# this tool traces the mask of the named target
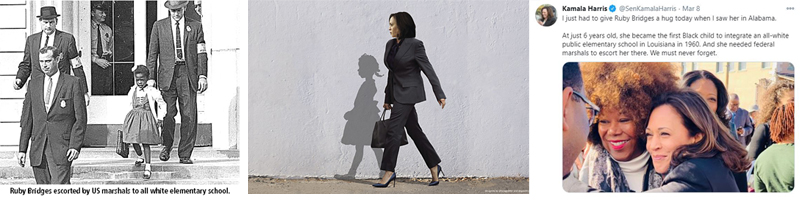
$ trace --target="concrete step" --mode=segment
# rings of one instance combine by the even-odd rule
[[[177,158],[166,162],[156,161],[151,164],[151,172],[153,172],[153,178],[162,179],[214,179],[235,178],[239,176],[239,159],[194,159],[194,164],[189,165],[178,163]],[[91,159],[79,159],[73,162],[73,178],[82,179],[115,179],[136,178],[141,177],[145,166],[134,166],[135,159],[127,159],[119,158],[105,159],[93,158]],[[33,178],[33,174],[32,170],[29,166],[21,167],[12,159],[0,160],[0,179],[14,179]]]
[[[117,173],[113,172],[98,171],[96,172],[90,172],[78,175],[79,174],[73,174],[73,177],[87,179],[105,179],[114,180],[137,179],[143,179],[143,171],[139,170],[139,171],[121,172]],[[150,180],[171,180],[179,178],[177,172],[159,172],[151,171],[151,176]]]
[[[173,150],[171,159],[165,162],[158,160],[158,151],[152,152],[151,179],[147,180],[143,179],[144,164],[138,166],[134,164],[138,157],[122,158],[116,154],[114,148],[86,148],[81,151],[80,158],[72,163],[73,174],[72,179],[73,184],[194,184],[202,185],[209,184],[226,184],[231,183],[236,184],[239,173],[240,163],[238,150],[216,150],[209,148],[196,148],[192,156],[193,164],[187,165],[178,162],[177,150]],[[14,158],[16,153],[12,150],[4,149],[0,152],[0,185],[9,184],[34,184],[33,173],[30,166],[20,167]]]
[[[191,158],[214,158],[218,159],[227,158],[239,158],[239,150],[216,150],[210,147],[195,147]],[[104,148],[82,148],[80,156],[81,159],[88,158],[123,158],[116,154],[116,148],[106,147]],[[17,151],[16,148],[6,147],[0,150],[0,160],[5,159],[15,159]],[[158,160],[162,147],[163,146],[151,146],[151,156],[153,160]],[[178,159],[178,151],[177,146],[173,148],[170,154],[171,159]],[[137,157],[134,150],[131,146],[129,149],[129,158],[133,158]]]

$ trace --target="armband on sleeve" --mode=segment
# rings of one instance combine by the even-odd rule
[[[206,47],[205,43],[199,43],[197,44],[197,48],[198,52],[196,53],[200,54],[207,53],[206,48]]]

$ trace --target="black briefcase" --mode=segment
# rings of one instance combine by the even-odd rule
[[[389,139],[388,130],[388,125],[389,125],[387,120],[385,120],[385,116],[386,110],[384,110],[379,121],[376,122],[373,131],[371,146],[373,148],[385,148],[387,144]],[[400,146],[408,144],[407,136],[404,129],[403,133]]]
[[[118,130],[117,134],[117,138],[118,140],[116,143],[116,153],[122,157],[123,158],[128,158],[129,152],[129,148],[128,144],[123,142],[123,132],[122,130]]]

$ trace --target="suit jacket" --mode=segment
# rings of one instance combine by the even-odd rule
[[[147,66],[150,71],[150,75],[149,79],[157,81],[158,88],[162,90],[168,90],[171,86],[171,81],[174,75],[175,57],[175,44],[172,33],[174,29],[171,18],[169,17],[156,21],[153,26],[150,37],[149,52],[147,58]],[[190,81],[190,89],[197,91],[198,80],[200,75],[207,76],[207,55],[205,52],[205,44],[202,23],[186,18],[182,28],[186,34],[182,35],[185,44],[183,53],[188,73],[187,75]]]
[[[21,80],[21,86],[24,86],[26,82],[31,75],[36,76],[44,75],[39,64],[39,52],[41,45],[41,40],[43,33],[39,32],[27,37],[26,44],[24,50],[24,55],[23,59],[18,66],[18,70],[16,78]],[[59,71],[66,74],[70,74],[70,68],[72,70],[71,60],[79,56],[74,37],[69,33],[58,30],[56,30],[52,39],[53,45],[59,49],[63,56],[61,60],[58,64]],[[85,73],[82,67],[72,69],[76,75],[80,80],[81,88],[84,93],[88,91]]]
[[[166,102],[164,101],[160,91],[154,87],[148,86],[144,88],[144,91],[147,95],[149,107],[151,112],[155,118],[163,120],[166,114]],[[129,90],[128,97],[131,101],[131,108],[134,104],[134,93],[138,87],[135,85]]]
[[[49,111],[45,110],[44,96],[43,92],[44,86],[44,76],[34,76],[29,85],[23,104],[23,118],[21,122],[21,130],[19,146],[19,152],[27,152],[30,140],[30,158],[32,166],[39,166],[42,161],[42,155],[45,153],[55,159],[58,165],[69,164],[66,154],[68,149],[75,149],[79,151],[84,138],[87,122],[84,94],[81,90],[78,78],[62,72],[55,87],[52,106]],[[44,151],[46,139],[47,141],[47,152]]]
[[[661,187],[649,190],[646,192],[740,192],[734,177],[734,173],[727,167],[719,156],[709,158],[696,158],[687,160],[671,169],[664,179],[663,185]]]
[[[396,40],[392,39],[387,42],[384,57],[384,63],[389,70],[389,79],[385,91],[385,103],[415,104],[426,100],[423,82],[420,71],[424,72],[428,79],[432,87],[437,100],[446,98],[438,78],[425,52],[423,42],[414,38],[405,38],[399,47],[392,63],[389,63],[388,58],[389,52]]]

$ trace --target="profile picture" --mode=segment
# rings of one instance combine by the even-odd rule
[[[557,16],[555,7],[549,4],[543,4],[537,8],[535,15],[537,20],[538,24],[543,26],[548,27],[554,24],[557,20]]]

